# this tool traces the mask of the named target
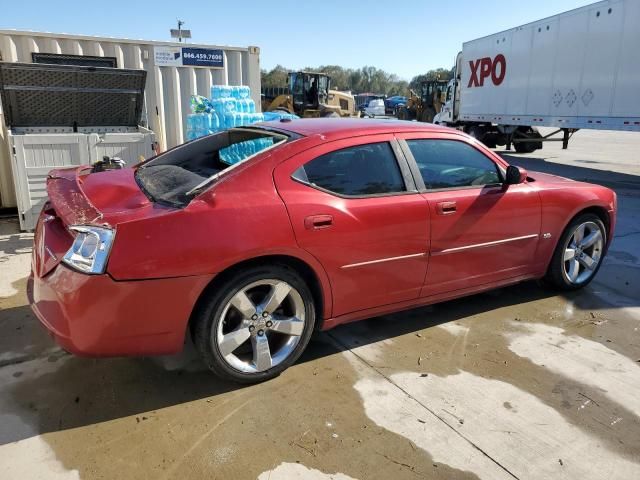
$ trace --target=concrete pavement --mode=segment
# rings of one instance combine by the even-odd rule
[[[186,478],[193,479],[415,479],[625,479],[640,478],[640,150],[640,134],[578,131],[566,152],[554,143],[529,156],[502,152],[509,161],[528,168],[601,183],[617,189],[620,209],[615,241],[596,280],[583,291],[559,295],[530,282],[480,295],[343,326],[315,337],[301,360],[279,378],[264,384],[246,387],[221,382],[204,370],[191,352],[165,359],[79,359],[63,353],[45,334],[26,305],[25,284],[29,268],[30,234],[18,234],[15,221],[0,219],[0,479]]]

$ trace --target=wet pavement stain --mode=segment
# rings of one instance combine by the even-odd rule
[[[326,472],[338,472],[357,478],[479,478],[463,468],[452,468],[400,433],[376,425],[366,413],[363,399],[354,387],[363,377],[344,356],[349,348],[375,370],[389,376],[415,371],[417,383],[433,377],[452,378],[464,371],[482,378],[500,380],[534,396],[579,429],[594,436],[627,462],[638,458],[640,447],[638,417],[599,391],[517,355],[509,347],[512,340],[526,334],[528,326],[539,324],[562,329],[562,335],[586,338],[629,357],[640,356],[639,344],[628,338],[628,326],[637,320],[596,301],[555,296],[531,282],[487,294],[348,325],[316,337],[302,360],[279,378],[262,385],[241,388],[220,382],[201,367],[168,371],[149,359],[83,359],[50,352],[36,359],[3,367],[0,415],[21,419],[0,440],[4,443],[40,434],[61,466],[83,478],[109,477],[125,469],[134,477],[152,475],[159,478],[214,478],[254,478],[284,462],[297,463]],[[458,418],[454,407],[442,419],[461,429],[475,418]],[[520,416],[520,406],[503,399],[500,409]],[[54,346],[48,338],[39,345],[43,352]],[[254,460],[256,448],[262,452],[259,461]],[[621,341],[606,342],[611,337]]]
[[[623,457],[636,461],[640,461],[640,417],[599,389],[551,371],[542,364],[537,365],[509,350],[509,337],[518,338],[525,326],[544,322],[563,325],[564,333],[594,340],[605,349],[613,345],[602,339],[626,333],[627,337],[611,354],[621,351],[628,358],[636,358],[640,353],[640,344],[629,339],[629,325],[636,323],[635,319],[616,311],[616,320],[594,325],[590,322],[592,310],[583,311],[575,307],[573,300],[555,296],[529,303],[526,297],[537,296],[535,284],[524,284],[507,289],[500,294],[482,295],[464,302],[457,301],[439,305],[426,315],[427,321],[421,321],[417,311],[376,320],[374,325],[367,322],[352,327],[347,335],[342,337],[349,346],[368,363],[386,375],[401,372],[427,373],[446,377],[464,371],[486,378],[499,379],[531,394],[562,414],[570,422],[597,436],[603,443]],[[406,335],[395,338],[392,343],[385,341],[384,348],[366,346],[366,338],[391,338],[398,323],[406,322],[421,335]],[[610,421],[620,417],[629,423],[622,429],[611,429]],[[603,320],[608,318],[605,305],[601,305],[597,319]],[[596,401],[587,408],[580,408],[585,402],[585,394]],[[503,305],[503,299],[514,296],[514,305]],[[472,311],[481,304],[487,313],[477,314]],[[633,375],[632,364],[628,364],[629,375]],[[416,358],[423,358],[419,366]]]
[[[358,377],[345,358],[330,345],[316,339],[301,362],[280,377],[265,384],[242,388],[220,383],[207,372],[191,373],[167,372],[146,360],[86,360],[69,357],[54,371],[41,373],[33,380],[16,382],[8,388],[12,411],[32,425],[32,431],[49,432],[42,436],[66,470],[78,470],[80,478],[111,477],[125,470],[133,477],[186,478],[254,478],[283,462],[299,463],[321,471],[340,472],[355,478],[381,478],[400,477],[472,479],[476,476],[434,462],[427,453],[405,439],[373,424],[364,413],[361,399],[353,387]]]

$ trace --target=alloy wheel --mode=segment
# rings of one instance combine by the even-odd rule
[[[275,279],[264,279],[249,284],[238,290],[225,305],[216,331],[212,332],[212,339],[226,362],[233,368],[244,373],[253,373],[262,372],[278,365],[290,356],[299,342],[305,326],[305,306],[301,294],[287,282]]]
[[[583,283],[590,279],[594,274],[602,258],[604,240],[601,229],[595,222],[589,221],[578,225],[568,239],[564,249],[563,262],[563,273],[567,281],[574,285]]]

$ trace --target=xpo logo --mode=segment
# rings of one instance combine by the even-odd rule
[[[490,76],[493,84],[497,86],[501,84],[504,79],[506,72],[506,60],[503,54],[498,54],[492,60],[490,57],[486,57],[473,61],[469,61],[471,72],[471,76],[468,84],[468,88],[475,87],[480,87],[484,85],[484,80]]]

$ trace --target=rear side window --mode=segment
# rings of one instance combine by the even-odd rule
[[[496,164],[486,156],[468,144],[458,141],[429,139],[431,140],[407,140],[407,144],[416,161],[427,189],[457,188],[475,186],[481,186],[501,183],[501,177]]]
[[[339,150],[320,156],[300,167],[293,173],[293,178],[302,182],[340,195],[355,196],[361,196],[397,193],[406,191],[404,181],[393,150],[388,142],[382,142],[351,147]]]

